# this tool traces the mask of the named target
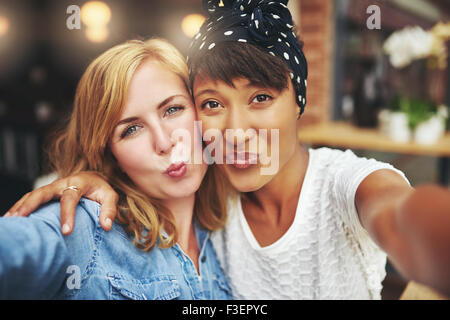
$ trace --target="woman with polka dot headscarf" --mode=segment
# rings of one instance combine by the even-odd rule
[[[222,7],[216,0],[203,0],[203,6],[209,17],[191,43],[188,59],[193,97],[202,126],[206,149],[219,143],[226,149],[223,158],[212,152],[216,163],[213,169],[224,175],[237,192],[229,195],[227,226],[212,234],[212,241],[235,298],[244,299],[380,299],[387,255],[404,277],[427,284],[445,293],[450,293],[449,273],[450,253],[449,192],[435,185],[412,188],[403,173],[389,164],[355,156],[353,152],[326,148],[306,149],[299,145],[297,138],[298,120],[306,106],[307,66],[301,44],[296,37],[287,1],[247,0],[224,0]],[[205,137],[214,130],[221,133],[219,141]],[[50,187],[46,192],[57,193]],[[258,148],[251,148],[256,140]]]

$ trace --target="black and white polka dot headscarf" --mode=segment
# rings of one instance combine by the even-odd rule
[[[219,6],[220,0],[203,0],[202,5],[208,17],[192,41],[187,59],[188,63],[194,57],[214,48],[218,42],[233,41],[248,43],[256,46],[274,56],[279,57],[286,62],[290,70],[290,75],[296,94],[298,104],[302,115],[306,102],[307,70],[307,62],[302,50],[302,46],[293,31],[293,23],[291,14],[287,6],[288,0],[269,1],[265,0],[223,0],[223,6]]]

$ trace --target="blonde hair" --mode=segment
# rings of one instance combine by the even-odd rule
[[[109,147],[108,142],[123,111],[130,82],[136,70],[146,59],[153,59],[180,77],[189,92],[189,74],[184,58],[176,48],[163,39],[154,38],[146,41],[132,40],[111,48],[97,58],[89,65],[78,84],[74,101],[74,108],[68,125],[56,139],[49,157],[60,178],[83,171],[95,171],[106,179],[119,195],[119,210],[118,221],[126,227],[127,231],[134,234],[134,245],[147,251],[152,249],[160,239],[159,247],[166,248],[176,244],[177,234],[172,213],[156,199],[151,199],[136,187],[134,183],[120,169]],[[196,195],[195,215],[201,225],[208,230],[215,230],[224,226],[226,218],[227,181],[215,170],[209,170]],[[167,237],[162,236],[165,230]]]

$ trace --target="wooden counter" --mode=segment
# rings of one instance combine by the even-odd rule
[[[301,143],[310,144],[332,146],[330,147],[381,151],[417,155],[425,155],[441,157],[450,157],[450,133],[448,133],[435,144],[431,145],[422,145],[414,142],[402,143],[398,143],[383,135],[376,129],[359,128],[349,124],[341,122],[325,122],[320,124],[300,128],[298,135]]]

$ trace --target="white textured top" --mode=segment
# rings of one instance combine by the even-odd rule
[[[389,164],[358,157],[350,150],[343,151],[326,148],[319,149],[309,149],[310,157],[294,220],[287,232],[279,239],[269,246],[261,247],[255,239],[243,213],[240,199],[230,201],[229,216],[226,228],[212,234],[212,242],[230,285],[235,299],[380,299],[381,285],[385,275],[386,254],[373,242],[364,228],[360,224],[354,201],[356,190],[363,179],[373,172],[380,169],[393,169],[407,180],[403,173]]]

